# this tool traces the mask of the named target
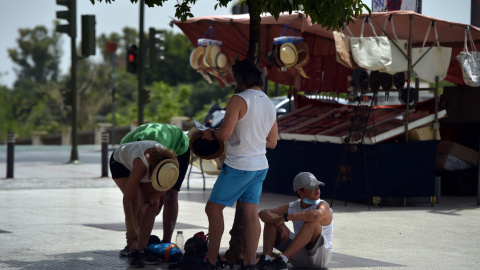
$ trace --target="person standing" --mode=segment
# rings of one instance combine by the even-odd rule
[[[132,142],[149,140],[157,142],[166,148],[172,150],[175,154],[179,164],[179,176],[177,181],[173,188],[169,189],[163,197],[161,198],[157,212],[158,216],[163,206],[163,237],[162,242],[171,243],[172,239],[172,235],[176,224],[179,209],[178,202],[178,194],[185,177],[189,165],[190,157],[189,138],[180,128],[174,125],[158,123],[148,123],[139,126],[129,133],[121,140],[121,144]],[[125,254],[125,250],[121,253]]]
[[[224,228],[223,209],[227,206],[232,206],[239,198],[245,221],[245,249],[244,260],[242,264],[242,269],[254,269],[256,251],[261,232],[261,228],[258,213],[258,203],[262,190],[262,185],[268,170],[268,162],[266,156],[266,148],[276,148],[278,129],[276,119],[276,108],[269,98],[261,89],[263,84],[261,71],[250,61],[246,59],[240,61],[237,56],[231,70],[238,94],[231,97],[227,103],[225,116],[223,122],[218,130],[210,129],[204,131],[204,138],[208,140],[218,139],[225,142],[225,159],[220,173],[213,188],[205,209],[209,222],[209,248],[207,257],[202,263],[201,269],[218,269],[217,257]]]
[[[269,209],[265,209],[259,212],[260,219],[264,222],[264,230],[263,253],[257,266],[257,269],[270,270],[288,270],[287,262],[292,264],[296,268],[318,269],[327,267],[332,255],[333,215],[333,211],[327,202],[320,199],[320,190],[319,185],[324,186],[324,183],[317,180],[313,174],[309,172],[301,172],[294,177],[293,185],[293,189],[299,198],[295,201]],[[272,252],[274,247],[283,253],[274,260]],[[294,232],[293,234],[284,223],[289,221],[293,222]]]

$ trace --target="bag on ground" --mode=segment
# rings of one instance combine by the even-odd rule
[[[184,253],[178,264],[178,268],[183,270],[187,270],[196,269],[200,266],[203,260],[206,256],[208,252],[208,238],[203,231],[197,233],[186,241],[184,247]]]

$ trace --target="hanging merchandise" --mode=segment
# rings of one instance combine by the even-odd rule
[[[465,29],[464,50],[460,54],[456,56],[457,59],[460,64],[462,71],[463,78],[466,85],[474,87],[480,86],[480,53],[476,49],[471,33],[468,26],[466,30]],[[472,51],[468,52],[467,42],[469,38]]]
[[[350,40],[353,36],[353,35],[349,28],[345,23],[344,26],[348,31],[350,34],[350,36],[344,34],[343,31],[339,32],[335,31],[333,31],[333,35],[335,43],[336,51],[336,56],[337,62],[348,68],[353,69],[358,68],[358,66],[355,62],[352,55],[350,44]]]
[[[439,81],[443,80],[446,77],[450,63],[452,48],[450,47],[441,47],[439,41],[435,23],[435,21],[432,21],[427,30],[422,47],[418,48],[412,48],[412,65],[414,72],[418,78],[422,79],[428,82],[435,83],[435,78],[438,76]],[[435,34],[436,42],[433,46],[429,48],[424,46],[429,34],[431,28],[434,28]]]
[[[212,83],[211,78],[205,73],[209,73],[221,81],[224,85],[228,85],[228,84],[224,76],[229,73],[231,68],[231,60],[229,56],[221,51],[223,43],[219,41],[211,24],[202,38],[198,39],[198,46],[192,52],[190,56],[190,65],[202,75],[207,82]],[[212,40],[212,33],[217,38]],[[206,38],[208,33],[210,38]]]
[[[373,26],[369,21],[369,17],[367,15],[362,24],[360,37],[354,37],[350,39],[350,43],[353,56],[354,60],[359,66],[372,71],[377,70],[383,69],[390,65],[392,61],[391,48],[387,37],[377,36],[375,30]],[[363,33],[365,22],[371,26],[372,31],[375,36],[373,37],[363,37]]]
[[[301,76],[305,78],[310,79],[310,77],[308,77],[302,67],[309,63],[309,49],[308,44],[307,44],[303,42],[298,42],[294,45],[297,51],[298,58],[296,63],[293,67],[299,72]]]
[[[383,29],[386,30],[386,27],[389,21],[390,23],[393,35],[396,40],[389,40],[391,51],[392,59],[392,63],[383,69],[379,70],[382,72],[388,73],[392,75],[396,74],[396,73],[408,70],[408,63],[407,54],[408,40],[401,40],[397,38],[394,26],[393,19],[393,15],[390,15],[385,21]],[[384,34],[382,31],[382,37]]]
[[[297,65],[299,55],[297,50],[296,45],[303,42],[303,38],[296,36],[294,31],[291,25],[287,23],[284,28],[279,37],[275,38],[274,37],[272,50],[269,54],[268,58],[270,62],[275,66],[282,68],[282,71],[286,71],[286,67],[293,67]],[[293,36],[284,36],[288,26],[291,30]],[[303,62],[306,58],[304,56],[302,60]]]

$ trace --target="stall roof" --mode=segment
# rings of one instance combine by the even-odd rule
[[[413,47],[418,47],[422,44],[428,27],[433,19],[435,21],[441,45],[452,47],[452,59],[446,80],[456,84],[463,84],[463,79],[460,67],[455,57],[462,51],[464,42],[464,30],[469,26],[475,43],[480,41],[480,28],[469,25],[437,19],[410,11],[394,11],[372,13],[371,19],[378,35],[382,32],[380,27],[384,25],[385,20],[392,14],[396,34],[399,39],[409,39],[410,33],[410,23],[412,23],[412,41]],[[281,71],[277,68],[270,65],[267,58],[267,54],[271,49],[274,38],[280,36],[286,24],[290,23],[296,35],[306,38],[315,37],[314,49],[310,49],[312,55],[335,55],[335,48],[333,38],[332,29],[328,30],[320,25],[314,24],[303,13],[281,14],[277,20],[271,15],[262,15],[260,28],[262,33],[261,62],[261,67],[267,67],[269,81],[287,85],[297,78],[296,70],[290,69],[286,72]],[[197,47],[197,40],[205,36],[211,25],[214,33],[212,38],[223,41],[223,51],[233,58],[238,55],[242,58],[246,57],[248,48],[250,19],[248,14],[242,15],[210,16],[191,18],[184,22],[175,19],[173,23],[178,26],[193,44]],[[358,18],[356,23],[352,23],[348,25],[355,36],[360,36],[361,23],[367,13]],[[427,40],[427,44],[431,45],[435,40],[435,36],[432,30]],[[392,35],[391,28],[387,26],[386,33]],[[286,35],[291,35],[290,30],[287,30]],[[332,88],[339,87],[335,83]],[[365,30],[366,35],[371,31]],[[307,74],[312,73],[312,69]]]

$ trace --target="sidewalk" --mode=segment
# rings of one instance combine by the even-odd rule
[[[6,179],[5,147],[0,145],[0,244],[0,269],[127,269],[126,259],[118,257],[118,251],[125,246],[124,218],[121,193],[110,178],[101,178],[100,147],[81,148],[79,160],[88,160],[77,165],[67,164],[69,155],[63,148],[46,152],[42,149],[19,149],[15,154],[15,179]],[[476,204],[476,197],[455,197],[441,196],[441,202],[433,207],[428,204],[412,204],[405,207],[400,206],[376,207],[349,202],[333,201],[334,219],[333,257],[329,269],[480,269],[480,209]],[[176,230],[182,230],[186,239],[199,231],[208,231],[208,222],[204,209],[216,177],[206,175],[206,190],[202,190],[203,180],[201,175],[192,173],[190,177],[190,189],[186,189],[186,179],[179,195],[180,207]],[[264,193],[260,201],[259,210],[294,200],[295,196]],[[224,209],[225,231],[221,245],[221,251],[227,250],[230,237],[228,232],[233,222],[235,208],[228,207]],[[162,235],[161,216],[156,223],[153,234]],[[149,269],[167,269],[168,264],[145,267]],[[59,159],[53,162],[45,161],[50,155],[56,155]],[[262,249],[263,242],[260,238],[258,252]]]

